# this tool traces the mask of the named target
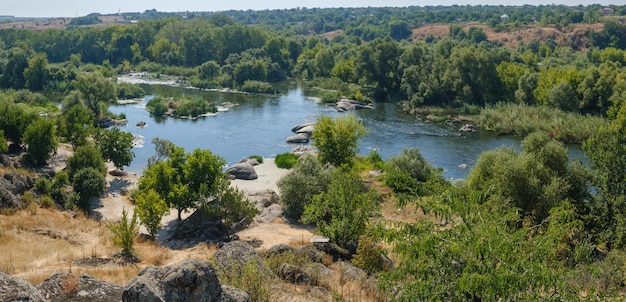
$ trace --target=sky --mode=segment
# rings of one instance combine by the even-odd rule
[[[626,5],[626,0],[435,0],[388,0],[384,1],[364,0],[312,0],[304,1],[282,0],[256,0],[252,1],[234,0],[218,1],[194,0],[84,0],[0,0],[0,15],[10,15],[20,17],[71,17],[82,16],[92,13],[110,14],[120,12],[142,12],[149,9],[154,9],[164,12],[204,11],[247,10],[281,9],[303,7],[311,8],[316,7],[379,7],[384,6],[403,7],[407,6],[462,5],[521,5],[525,4],[536,5],[561,4],[570,5],[609,4]]]

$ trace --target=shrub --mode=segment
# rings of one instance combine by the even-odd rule
[[[355,266],[359,267],[366,271],[369,274],[373,274],[390,268],[385,267],[385,262],[383,261],[382,254],[384,253],[384,249],[377,239],[372,236],[363,235],[359,237],[359,243],[357,249],[357,254],[353,257],[352,262]]]
[[[298,161],[298,156],[292,153],[288,152],[286,153],[278,154],[276,157],[275,162],[276,166],[280,168],[286,169],[290,169],[296,165]]]
[[[141,222],[146,228],[151,236],[155,237],[161,226],[161,219],[169,210],[169,209],[165,201],[161,198],[157,192],[151,189],[146,193],[139,193],[135,200],[135,210]]]
[[[304,207],[312,202],[314,196],[325,191],[331,177],[329,171],[324,169],[320,162],[312,156],[308,155],[300,159],[298,165],[288,174],[279,180],[277,184],[280,191],[281,199],[285,209],[285,215],[290,218],[299,220],[304,210]]]
[[[104,175],[97,170],[90,167],[79,170],[73,177],[72,184],[74,191],[78,194],[79,198],[78,206],[83,210],[87,212],[89,208],[89,200],[93,197],[99,196],[101,194],[105,191],[105,182]]]
[[[132,217],[129,221],[127,211],[125,208],[122,211],[122,216],[120,221],[116,223],[110,223],[106,226],[113,234],[113,238],[112,238],[114,245],[122,249],[122,253],[128,255],[132,255],[134,250],[134,241],[135,237],[139,234],[137,213],[133,213]]]
[[[52,190],[52,182],[48,179],[45,177],[39,177],[35,182],[34,184],[36,189],[42,194],[50,194]]]
[[[340,96],[338,91],[327,91],[322,93],[321,92],[320,98],[322,103],[331,104],[333,104],[337,102]]]
[[[256,155],[253,155],[249,156],[249,159],[256,159],[259,163],[263,163],[264,158],[262,157],[264,156]]]
[[[275,92],[273,88],[269,83],[265,82],[248,80],[248,81],[243,82],[245,83],[241,86],[241,91],[250,93],[254,93],[271,94]]]
[[[270,301],[271,288],[272,284],[271,277],[267,270],[263,270],[255,260],[253,258],[245,264],[240,264],[239,262],[233,261],[233,267],[227,270],[220,266],[215,266],[220,282],[246,291],[250,295],[251,301],[265,302]]]

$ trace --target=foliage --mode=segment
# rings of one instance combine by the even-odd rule
[[[94,138],[104,160],[111,161],[117,169],[123,170],[123,166],[130,165],[134,156],[132,149],[133,137],[131,133],[122,131],[118,127],[114,127],[107,130],[98,130]]]
[[[369,235],[362,235],[359,237],[357,250],[351,261],[354,265],[363,269],[369,274],[374,274],[386,270],[390,270],[391,268],[386,266],[381,255],[384,255],[384,249],[378,238],[377,238],[371,234]]]
[[[59,122],[60,124],[58,128],[59,134],[67,140],[71,144],[74,149],[87,143],[87,138],[92,130],[93,120],[90,115],[89,110],[84,106],[80,105],[76,105],[64,112]]]
[[[137,85],[128,83],[118,83],[117,85],[116,83],[116,88],[117,98],[122,100],[127,99],[132,99],[142,97],[146,94],[145,93],[144,89]]]
[[[67,160],[67,165],[66,169],[70,179],[72,180],[79,170],[86,168],[92,168],[99,172],[104,178],[106,172],[106,168],[102,156],[96,147],[91,145],[85,145],[81,146],[74,150],[74,154],[69,158]]]
[[[195,149],[192,153],[185,153],[184,148],[176,146],[167,140],[153,140],[157,150],[157,155],[149,161],[149,165],[145,169],[138,185],[139,193],[148,191],[152,188],[169,206],[178,209],[178,219],[181,220],[181,213],[191,208],[200,208],[217,195],[225,178],[222,168],[225,163],[224,159],[208,150]]]
[[[566,280],[562,266],[555,262],[561,241],[568,234],[575,234],[580,231],[581,222],[575,219],[573,207],[566,203],[551,211],[553,220],[531,228],[517,226],[521,216],[515,210],[501,203],[498,197],[493,198],[490,187],[480,191],[471,191],[460,188],[452,188],[446,193],[421,205],[426,212],[453,219],[449,226],[441,227],[426,219],[415,224],[399,223],[385,231],[386,238],[395,245],[394,250],[401,259],[394,271],[382,274],[381,287],[398,301],[429,300],[568,300],[579,298],[577,293]]]
[[[215,267],[221,283],[229,285],[245,291],[250,295],[251,301],[267,302],[271,301],[271,295],[272,289],[270,280],[272,279],[269,271],[262,268],[258,263],[256,259],[252,259],[244,264],[234,261],[232,262],[233,267],[227,270],[220,266]]]
[[[340,166],[344,164],[350,165],[354,157],[358,152],[359,144],[359,140],[368,133],[361,122],[357,120],[353,114],[348,115],[335,117],[323,116],[317,120],[315,129],[312,136],[314,140],[312,144],[319,150],[319,160],[323,163],[329,163],[335,166]]]
[[[281,178],[277,183],[280,192],[281,200],[284,206],[285,215],[291,219],[299,220],[306,206],[312,203],[314,196],[325,191],[331,179],[330,171],[325,169],[317,159],[310,155],[304,155],[298,162],[294,169],[289,173]]]
[[[155,237],[158,231],[161,227],[161,221],[164,215],[169,212],[169,208],[165,202],[155,190],[151,189],[145,193],[141,193],[136,196],[134,200],[135,204],[135,208],[134,210],[142,224],[145,226],[151,236]]]
[[[93,118],[96,120],[102,119],[107,111],[108,106],[107,102],[115,99],[116,95],[115,86],[113,82],[105,78],[100,72],[90,72],[92,73],[80,74],[76,77],[74,84],[76,88],[81,94],[81,98],[84,99],[84,103],[91,112]]]
[[[259,155],[251,155],[250,154],[249,159],[255,159],[258,163],[262,164],[264,160],[263,156]]]
[[[415,191],[420,183],[426,182],[433,177],[438,177],[439,172],[429,163],[428,163],[416,146],[411,148],[404,148],[399,155],[390,158],[385,162],[384,167],[386,173],[385,178],[385,184],[393,189],[397,192]]]
[[[579,143],[585,140],[606,124],[605,120],[599,117],[589,116],[566,112],[544,106],[531,106],[523,104],[499,104],[495,106],[486,108],[482,110],[480,116],[480,124],[486,130],[493,131],[499,134],[511,134],[519,136],[525,136],[533,132],[538,131],[545,132],[557,140],[568,143]]]
[[[241,87],[241,91],[249,93],[271,94],[275,92],[273,88],[270,83],[260,81],[246,80]]]
[[[22,140],[28,146],[25,159],[29,162],[37,166],[45,164],[46,162],[51,156],[57,145],[53,121],[43,119],[39,119],[34,121],[27,127]]]
[[[77,193],[79,198],[78,205],[83,211],[88,212],[90,205],[90,198],[99,196],[105,192],[106,187],[104,175],[94,168],[90,167],[79,169],[72,177],[72,186],[75,193]]]
[[[13,143],[20,144],[27,128],[32,120],[36,119],[35,115],[29,113],[21,107],[13,103],[12,101],[4,99],[0,99],[0,129],[4,131],[5,138]]]
[[[244,222],[249,223],[259,212],[251,202],[245,196],[243,192],[238,189],[231,186],[229,181],[224,181],[214,199],[207,203],[206,208],[211,213],[220,218],[224,224],[227,237],[229,237],[231,228],[237,224]]]
[[[489,151],[482,154],[468,176],[467,184],[470,189],[481,190],[492,187],[499,201],[507,205],[521,210],[521,215],[530,217],[531,221],[538,223],[548,216],[549,211],[560,202],[566,199],[579,207],[579,211],[584,212],[589,196],[588,189],[589,173],[576,164],[568,162],[568,155],[567,150],[562,144],[552,140],[545,133],[533,133],[524,139],[522,143],[523,152],[519,153],[512,148],[502,147],[494,151]]]
[[[275,165],[280,168],[285,169],[290,169],[294,167],[297,164],[298,160],[298,156],[290,152],[280,154],[276,155],[275,161]]]
[[[138,236],[139,232],[138,223],[138,218],[136,213],[133,214],[129,221],[128,215],[128,211],[124,208],[122,212],[121,220],[117,223],[109,222],[106,227],[113,233],[113,243],[118,247],[122,249],[122,253],[128,255],[132,255],[134,251],[134,239]]]
[[[379,214],[379,205],[380,197],[374,189],[368,189],[364,184],[357,172],[346,168],[339,168],[333,171],[331,182],[328,185],[327,190],[313,197],[313,202],[305,206],[305,209],[302,215],[302,220],[307,223],[314,222],[317,226],[319,231],[333,242],[344,248],[350,240],[355,240],[365,232],[369,218]]]

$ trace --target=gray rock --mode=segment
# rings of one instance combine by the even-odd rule
[[[22,206],[20,201],[12,192],[12,191],[4,187],[2,187],[2,183],[0,180],[0,208],[21,208]]]
[[[466,124],[459,128],[460,133],[461,132],[475,132],[475,126],[472,124]]]
[[[320,263],[322,262],[325,255],[325,253],[320,251],[313,245],[306,245],[301,247],[300,246],[299,252],[305,255],[309,258],[309,260],[313,262]]]
[[[362,269],[355,266],[348,262],[341,261],[333,264],[331,267],[334,266],[336,267],[339,273],[343,274],[346,280],[353,281],[362,281],[367,279],[367,273]]]
[[[289,144],[305,144],[309,143],[310,139],[308,135],[304,134],[295,134],[297,135],[290,136],[286,138],[285,142]]]
[[[360,102],[355,100],[351,100],[343,98],[338,102],[336,103],[335,108],[338,112],[343,112],[361,109],[372,109],[374,108],[372,104],[364,102]]]
[[[220,297],[217,301],[220,302],[251,302],[251,299],[249,294],[245,291],[226,285],[222,285],[222,293]]]
[[[122,287],[107,282],[101,281],[90,275],[83,274],[78,277],[72,274],[57,273],[47,279],[37,287],[43,296],[51,302],[117,302],[121,300],[123,289]]]
[[[331,294],[326,288],[320,286],[316,286],[308,289],[306,294],[309,301],[333,301],[333,298]]]
[[[276,256],[285,253],[291,253],[295,254],[296,253],[296,249],[286,244],[280,244],[270,247],[266,252],[267,256]]]
[[[308,264],[303,267],[303,271],[307,273],[311,278],[317,280],[319,284],[320,283],[319,281],[332,279],[335,273],[334,271],[324,265],[320,263],[310,263],[312,264]]]
[[[333,243],[327,242],[325,243],[314,243],[314,245],[318,250],[323,252],[333,257],[333,261],[346,260],[350,260],[351,256],[350,252],[346,249],[342,248],[335,244]]]
[[[278,273],[277,273],[280,278],[288,282],[295,284],[302,284],[310,282],[310,276],[298,267],[291,265],[287,263],[283,263],[280,267]]]
[[[308,126],[313,126],[317,123],[313,122],[307,122],[295,126],[290,130],[293,132],[299,132],[297,131]]]
[[[250,163],[246,162],[241,162],[243,163],[238,163],[230,167],[226,170],[226,172],[232,175],[237,179],[249,180],[253,180],[258,178],[258,176],[254,168]]]
[[[8,275],[1,271],[0,272],[0,301],[30,302],[42,302],[47,301],[41,294],[37,288],[32,284],[22,279]]]
[[[304,134],[308,136],[309,137],[311,137],[313,132],[315,129],[315,125],[310,125],[305,127],[304,127],[296,131],[297,134]]]
[[[229,271],[240,268],[245,265],[251,262],[256,262],[260,268],[262,265],[261,259],[257,253],[251,245],[242,241],[233,241],[223,245],[214,255],[214,261],[217,268],[222,270]]]
[[[161,268],[150,266],[141,271],[138,276],[129,281],[124,290],[122,297],[122,301],[127,302],[162,302],[195,301],[219,301],[222,291],[222,287],[214,270],[211,264],[207,261],[195,259],[187,259],[177,264]]]
[[[254,221],[258,222],[259,223],[270,223],[279,218],[283,216],[284,210],[283,211],[283,206],[279,204],[272,204],[267,207],[264,207],[256,217],[255,215]]]

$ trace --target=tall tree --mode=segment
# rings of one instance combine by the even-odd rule
[[[47,82],[49,74],[48,65],[48,59],[46,53],[39,53],[28,61],[28,67],[24,70],[25,86],[31,90],[38,91],[42,90]]]
[[[94,72],[90,73],[84,73],[78,75],[74,83],[76,87],[80,92],[85,104],[90,110],[95,120],[97,121],[103,118],[108,108],[108,102],[116,98],[115,86],[113,82],[105,78],[100,72]]]
[[[340,116],[334,118],[327,116],[323,116],[318,119],[312,136],[314,140],[313,144],[319,151],[319,160],[323,163],[329,163],[335,166],[340,166],[344,164],[351,164],[354,156],[358,153],[359,147],[359,140],[368,133],[363,124],[352,114],[348,115]]]
[[[27,160],[37,166],[45,164],[52,154],[52,153],[56,148],[57,144],[54,124],[52,121],[43,119],[37,119],[28,126],[24,134],[23,141],[27,145],[26,160]]]

